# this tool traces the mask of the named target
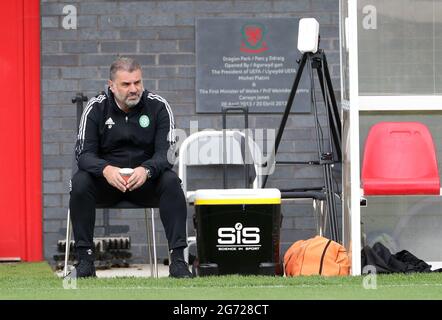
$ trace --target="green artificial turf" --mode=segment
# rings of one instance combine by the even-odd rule
[[[191,279],[179,279],[161,278],[157,279],[128,277],[124,278],[107,278],[79,279],[76,283],[76,289],[66,289],[63,285],[63,279],[57,277],[47,263],[30,263],[0,264],[0,299],[117,299],[121,300],[130,299],[179,300],[193,299],[216,300],[259,300],[334,299],[442,299],[442,273],[422,274],[408,274],[378,275],[376,279],[377,289],[363,289],[364,277],[321,277],[317,276],[288,278],[282,277],[252,276],[236,276],[202,277]]]

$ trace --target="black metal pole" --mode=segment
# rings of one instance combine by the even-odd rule
[[[77,92],[75,97],[72,98],[72,103],[76,103],[76,108],[77,106],[76,112],[76,116],[77,116],[76,120],[77,124],[77,134],[79,127],[81,118],[83,111],[83,102],[84,102],[88,101],[88,97],[82,94],[84,93],[81,92]]]
[[[328,92],[330,96],[332,104],[331,106],[332,108],[332,112],[333,120],[335,124],[337,138],[335,142],[339,143],[339,149],[342,150],[341,144],[342,138],[341,130],[342,126],[339,111],[338,109],[336,100],[330,75],[328,67],[328,64],[327,59],[325,53],[323,55],[323,59],[324,73],[327,86]],[[340,152],[339,154],[339,160],[343,159],[342,158],[342,154]]]
[[[339,115],[339,113],[335,96],[331,79],[330,72],[329,72],[327,59],[325,53],[323,54],[324,64],[323,62],[324,67],[324,71],[326,79],[327,85],[331,98],[334,114]],[[336,118],[338,124],[340,129],[341,124],[340,117]]]
[[[338,219],[336,203],[335,198],[335,194],[333,184],[332,169],[331,164],[327,164],[329,192],[330,198],[330,204],[329,206],[332,211],[331,212],[330,217],[331,217],[330,221],[332,233],[332,239],[337,242],[341,242],[340,236],[339,234]]]

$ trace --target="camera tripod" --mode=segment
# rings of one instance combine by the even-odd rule
[[[312,110],[315,121],[316,141],[318,156],[318,160],[314,161],[301,162],[297,161],[276,161],[272,159],[275,164],[310,165],[319,165],[323,167],[324,186],[318,188],[281,190],[283,198],[311,198],[325,200],[327,213],[329,217],[331,239],[337,242],[341,242],[339,233],[338,222],[338,218],[335,198],[336,196],[333,184],[332,168],[334,164],[342,162],[341,145],[341,123],[334,93],[328,67],[326,56],[323,50],[319,49],[316,53],[306,52],[302,55],[301,59],[297,61],[299,66],[283,115],[278,131],[272,156],[276,158],[276,156],[282,137],[299,84],[303,72],[306,66],[308,67],[310,82],[310,94]],[[324,140],[323,131],[319,122],[318,111],[316,100],[314,74],[314,70],[316,70],[325,107],[326,116],[328,120],[328,138]],[[263,181],[262,188],[264,188],[268,179],[268,175],[266,175]]]

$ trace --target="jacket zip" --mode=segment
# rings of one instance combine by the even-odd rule
[[[128,134],[128,116],[126,113],[125,117],[126,127],[125,125],[126,133],[126,137]],[[129,151],[129,166],[127,167],[132,168],[131,159],[131,154]]]
[[[332,240],[330,238],[327,243],[324,249],[321,257],[320,264],[319,275],[323,274],[322,273],[323,265],[325,254]]]

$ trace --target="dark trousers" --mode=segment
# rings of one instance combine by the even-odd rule
[[[102,177],[96,177],[85,171],[79,169],[72,179],[72,188],[70,196],[70,210],[75,242],[77,248],[92,248],[95,222],[95,213],[96,203],[105,206],[111,206],[124,199],[141,206],[146,206],[147,200],[151,197],[156,197],[159,201],[160,217],[163,224],[168,242],[169,249],[173,249],[187,246],[186,231],[186,222],[187,212],[186,203],[183,191],[180,185],[180,180],[174,171],[170,170],[166,170],[157,179],[148,180],[138,189],[131,191],[122,192],[112,186]]]

